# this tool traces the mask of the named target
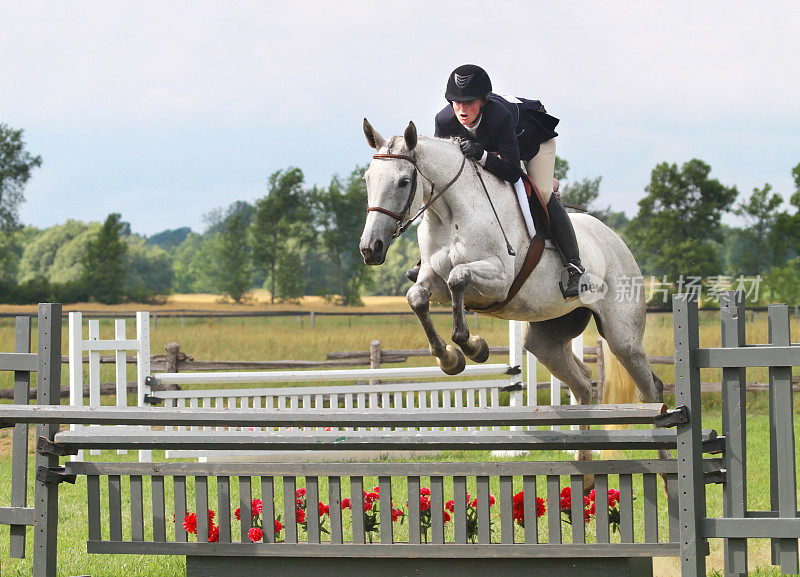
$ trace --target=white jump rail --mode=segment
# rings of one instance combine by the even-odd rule
[[[150,373],[149,312],[136,312],[136,339],[127,339],[125,319],[115,319],[114,339],[100,339],[100,320],[93,319],[88,322],[89,339],[83,339],[82,313],[69,313],[70,405],[84,406],[82,355],[88,351],[89,406],[100,406],[100,352],[113,351],[116,356],[116,406],[127,406],[127,380],[126,353],[136,353],[137,406],[145,406],[148,397],[163,399],[168,407],[224,407],[233,409],[252,408],[316,408],[329,411],[343,402],[345,408],[373,408],[401,406],[444,411],[461,407],[491,408],[499,405],[499,391],[509,390],[509,406],[537,406],[537,359],[522,348],[522,322],[509,321],[509,363],[469,364],[461,374],[440,382],[412,382],[421,379],[440,379],[446,376],[438,366],[363,369],[291,370],[216,372]],[[316,388],[299,386],[243,389],[226,386],[251,383],[266,384],[308,383],[318,381],[339,383]],[[178,386],[218,384],[219,388],[152,392],[151,386],[157,383]],[[561,382],[551,379],[551,404],[561,404]],[[379,378],[384,384],[363,389],[359,384],[345,384]],[[573,341],[573,351],[582,358],[582,337]],[[527,358],[526,395],[523,390],[523,357]],[[149,452],[141,452],[140,460],[150,460]]]

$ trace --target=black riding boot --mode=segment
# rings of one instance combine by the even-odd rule
[[[551,224],[551,237],[567,261],[568,277],[567,287],[561,286],[564,299],[578,296],[580,276],[585,272],[580,260],[578,245],[574,229],[567,213],[558,196],[554,193],[548,202],[547,207]]]
[[[420,271],[421,263],[421,258],[415,266],[405,272],[405,276],[414,283],[416,283]]]

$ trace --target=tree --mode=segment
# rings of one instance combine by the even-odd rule
[[[273,304],[276,298],[280,300],[293,300],[303,295],[302,283],[298,282],[298,272],[303,267],[303,247],[313,239],[314,231],[311,222],[311,212],[308,192],[303,188],[304,180],[302,171],[298,168],[290,168],[283,171],[277,171],[269,177],[267,195],[256,202],[251,231],[253,263],[268,275],[270,299]]]
[[[783,254],[785,257],[786,252],[793,252],[795,255],[800,254],[800,162],[793,168],[792,172],[795,188],[794,192],[790,198],[790,205],[794,208],[794,212],[783,211],[777,214],[775,224],[774,246],[773,249],[777,254]]]
[[[319,238],[331,262],[330,278],[332,291],[338,295],[342,304],[361,304],[360,295],[361,289],[370,281],[370,272],[363,262],[358,246],[358,238],[363,227],[367,212],[366,187],[363,179],[364,167],[356,167],[351,173],[344,185],[338,177],[334,177],[327,188],[314,188],[311,194],[313,203],[314,225],[319,231]]]
[[[121,232],[126,230],[126,224],[120,221],[121,217],[120,213],[110,213],[105,221],[96,236],[87,245],[86,252],[82,260],[83,268],[83,279],[89,295],[98,301],[105,304],[115,304],[122,301],[126,281],[125,258],[128,246],[121,236]]]
[[[171,260],[165,250],[157,246],[151,246],[146,243],[145,239],[137,235],[131,235],[124,238],[127,245],[126,255],[124,260],[126,273],[124,293],[132,300],[147,301],[158,295],[166,295],[170,293],[174,275]]]
[[[751,275],[761,274],[770,268],[771,264],[777,264],[775,252],[780,250],[775,239],[775,227],[778,216],[776,210],[783,202],[781,195],[774,193],[770,194],[772,186],[767,182],[762,189],[754,188],[749,200],[738,203],[734,213],[745,218],[748,226],[739,232],[739,240],[742,244],[741,252],[737,255],[732,264],[740,274]]]
[[[646,188],[647,196],[639,201],[639,211],[626,229],[633,243],[637,259],[644,269],[653,274],[668,274],[674,281],[681,275],[712,275],[720,273],[719,256],[714,242],[720,241],[720,220],[723,213],[730,209],[737,196],[737,187],[726,187],[717,180],[709,178],[711,167],[700,159],[692,159],[679,168],[677,164],[661,163],[653,169],[650,183]]]
[[[243,214],[235,212],[225,219],[224,227],[221,233],[221,251],[219,255],[219,269],[218,285],[222,292],[230,297],[236,302],[240,302],[243,296],[251,287],[251,277],[250,248],[248,244],[247,231]]]
[[[14,129],[3,123],[0,123],[0,232],[7,233],[18,228],[18,209],[20,204],[24,199],[23,193],[25,185],[31,177],[32,169],[41,166],[42,160],[40,156],[33,156],[25,150],[25,144],[22,138],[23,134],[23,129]]]

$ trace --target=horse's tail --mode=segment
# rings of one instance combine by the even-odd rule
[[[605,339],[602,339],[602,345],[604,365],[604,375],[602,391],[602,404],[624,404],[640,402],[641,396],[634,380],[615,355],[611,352]],[[607,425],[603,428],[610,430],[628,429],[629,425]],[[605,459],[613,458],[613,451],[603,451],[601,456]]]

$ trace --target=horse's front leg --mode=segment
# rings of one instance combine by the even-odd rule
[[[450,273],[447,284],[451,295],[453,310],[453,326],[452,339],[464,352],[471,359],[476,362],[485,362],[489,356],[489,348],[484,339],[477,335],[470,336],[464,305],[464,293],[473,282],[481,293],[492,297],[499,301],[504,299],[505,295],[501,296],[506,285],[504,272],[497,266],[487,261],[480,261],[474,263],[457,265]]]
[[[407,299],[410,306],[418,318],[425,332],[429,342],[429,349],[432,355],[436,357],[437,363],[446,374],[453,375],[461,373],[464,369],[466,364],[465,358],[461,351],[446,343],[436,331],[429,312],[429,305],[433,291],[441,292],[443,297],[447,292],[447,288],[443,280],[435,274],[429,266],[423,265],[420,271],[418,281],[407,291]]]

